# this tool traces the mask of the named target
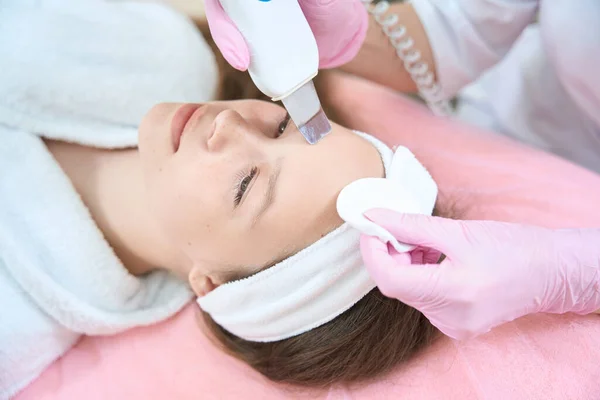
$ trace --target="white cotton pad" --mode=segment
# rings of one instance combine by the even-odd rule
[[[410,193],[386,179],[380,178],[366,178],[355,181],[344,188],[340,193],[337,200],[337,210],[341,218],[354,228],[367,235],[376,237],[385,243],[389,243],[400,253],[412,250],[414,246],[398,242],[394,236],[385,229],[367,219],[364,215],[367,211],[378,208],[407,213],[420,213],[421,209],[417,200]]]
[[[364,234],[376,237],[385,243],[389,243],[400,253],[412,250],[415,246],[399,242],[390,232],[366,218],[364,215],[367,211],[378,208],[404,213],[423,214],[431,215],[437,198],[437,186],[427,171],[407,148],[401,147],[394,154],[391,165],[386,172],[386,178],[366,178],[355,181],[346,186],[339,194],[337,200],[337,211],[341,218],[347,223]]]

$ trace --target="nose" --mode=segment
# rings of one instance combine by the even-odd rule
[[[214,152],[224,151],[228,148],[246,144],[255,135],[251,135],[252,128],[248,122],[239,113],[234,110],[226,109],[217,114],[213,122],[212,129],[207,141],[207,146],[209,151]]]

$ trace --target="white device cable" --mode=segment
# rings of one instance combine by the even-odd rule
[[[398,22],[399,18],[396,14],[388,13],[390,5],[388,1],[382,0],[373,5],[373,0],[361,0],[367,10],[374,18],[388,38],[392,46],[395,48],[397,56],[402,60],[405,68],[415,83],[420,95],[434,113],[440,116],[450,116],[453,112],[448,100],[440,99],[440,95],[441,91],[439,85],[435,82],[433,73],[429,70],[429,65],[421,59],[421,52],[417,49],[413,49],[414,41],[407,31],[406,27]]]

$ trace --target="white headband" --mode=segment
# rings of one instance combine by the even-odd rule
[[[329,322],[350,308],[376,286],[369,276],[364,266],[359,246],[361,232],[378,237],[403,252],[411,248],[398,243],[387,231],[364,218],[361,214],[371,208],[389,208],[399,211],[431,214],[437,197],[437,186],[429,174],[408,149],[401,147],[395,153],[382,142],[367,134],[356,132],[374,145],[381,155],[387,178],[372,178],[357,180],[343,189],[338,198],[338,213],[347,222],[313,244],[274,266],[249,277],[222,285],[197,300],[202,309],[209,314],[214,321],[231,333],[246,340],[258,342],[273,342],[296,336]],[[385,189],[386,185],[402,189]],[[367,186],[376,190],[364,190]],[[368,197],[364,193],[374,193]]]

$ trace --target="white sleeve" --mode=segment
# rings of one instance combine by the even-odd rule
[[[438,81],[445,99],[451,98],[463,87],[477,79],[481,74],[501,60],[522,32],[535,18],[540,0],[411,0],[412,4],[424,27],[429,39],[436,65]]]

